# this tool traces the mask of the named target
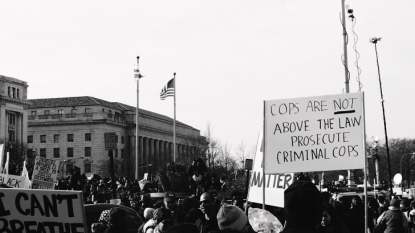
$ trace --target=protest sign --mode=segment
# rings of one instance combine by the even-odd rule
[[[263,158],[262,145],[263,136],[262,132],[258,138],[256,153],[254,160],[254,164],[250,180],[249,186],[249,190],[248,201],[253,202],[259,203],[263,203],[263,185],[266,185],[265,190],[265,204],[280,207],[284,207],[284,191],[287,187],[293,183],[294,179],[294,173],[266,174],[264,181],[262,162]]]
[[[0,183],[2,183],[15,188],[28,188],[24,185],[26,185],[26,181],[27,177],[11,175],[7,174],[0,174]]]
[[[59,160],[47,159],[43,157],[37,156],[35,160],[34,168],[32,176],[32,188],[35,189],[53,189],[56,181],[59,168]]]
[[[364,137],[365,121],[363,112],[364,104],[363,92],[345,94],[313,97],[265,101],[264,106],[265,128],[265,173],[298,172],[355,169],[363,169],[365,156],[365,141]]]
[[[82,192],[78,191],[45,190],[23,189],[1,189],[0,194],[0,232],[17,232],[28,233],[35,232],[56,233],[60,232],[75,233],[85,233],[87,229],[85,225],[85,216],[82,197]]]

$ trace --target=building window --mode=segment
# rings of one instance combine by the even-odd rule
[[[120,154],[121,158],[124,158],[124,149],[121,149],[121,156]]]
[[[46,157],[46,148],[41,148],[40,151],[40,157]]]
[[[16,131],[15,133],[16,127],[16,115],[12,113],[9,113],[9,121],[8,136],[8,140],[11,142],[15,142],[16,140]]]
[[[66,171],[67,175],[72,169],[73,171],[74,164],[67,163],[66,166]]]
[[[91,165],[92,164],[85,164],[85,165],[84,169],[85,167],[84,173],[91,173],[92,172]]]
[[[114,152],[114,157],[117,158],[118,158],[118,149],[115,149]]]
[[[33,135],[28,135],[27,138],[27,143],[33,143]]]
[[[74,140],[74,135],[72,134],[67,134],[67,142],[73,142]]]
[[[50,114],[50,110],[45,110],[44,113],[44,115],[49,115]]]
[[[73,157],[73,153],[74,151],[72,147],[68,147],[67,150],[67,157]]]
[[[54,148],[53,157],[55,158],[59,158],[60,156],[60,148]]]
[[[36,116],[36,113],[38,112],[34,111],[31,111],[31,116]]]
[[[40,138],[40,142],[42,143],[46,143],[46,135],[41,135]]]
[[[59,116],[60,115],[64,114],[64,110],[63,109],[59,109],[58,112]]]
[[[17,89],[17,99],[20,99],[20,96],[19,89]]]
[[[123,135],[122,137],[121,135],[121,144],[124,144],[124,140],[125,140]]]
[[[34,152],[34,150],[32,149],[27,149],[26,152],[27,158],[31,158],[33,156]]]
[[[71,113],[74,114],[76,114],[77,113],[77,109],[71,109]]]
[[[59,141],[60,134],[59,136],[59,134],[55,134],[54,137],[54,143],[58,143]]]
[[[91,113],[91,108],[85,108],[85,113]]]
[[[91,157],[91,147],[85,147],[85,157]]]
[[[85,133],[85,141],[91,141],[91,133]]]

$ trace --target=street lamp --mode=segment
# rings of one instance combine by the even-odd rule
[[[405,155],[415,155],[415,152],[410,152],[412,153],[407,153],[401,156],[400,161],[400,173],[402,176],[402,160]],[[403,191],[403,186],[401,182],[401,188]]]
[[[140,170],[139,163],[139,79],[143,77],[140,72],[139,69],[139,56],[137,56],[137,62],[136,67],[134,70],[134,78],[136,78],[137,85],[137,89],[136,90],[137,94],[136,99],[137,97],[136,110],[136,136],[135,141],[136,145],[135,152],[136,153],[135,160],[135,165],[136,169],[135,174],[135,179],[138,180],[139,180],[139,168]]]
[[[374,38],[370,38],[369,41],[374,44],[375,48],[376,57],[378,72],[379,83],[380,89],[381,101],[383,116],[384,127],[385,137],[385,142],[388,166],[390,192],[393,193],[392,186],[392,179],[391,168],[389,150],[388,140],[387,131],[386,120],[384,102],[383,95],[381,78],[380,74],[380,70],[379,66],[377,48],[377,42],[381,40],[381,38],[373,37]]]

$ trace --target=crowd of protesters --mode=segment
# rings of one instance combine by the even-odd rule
[[[188,177],[192,192],[189,197],[177,198],[173,192],[167,192],[162,200],[154,201],[148,193],[158,192],[157,187],[146,185],[140,189],[138,181],[130,181],[125,177],[117,179],[114,186],[109,178],[94,176],[87,180],[76,167],[66,179],[61,179],[56,186],[56,189],[62,189],[83,190],[85,204],[100,203],[108,203],[115,192],[123,205],[134,209],[144,222],[137,231],[141,233],[184,232],[214,233],[225,232],[254,232],[247,218],[248,208],[255,207],[260,208],[262,207],[254,203],[245,206],[243,194],[233,193],[232,201],[227,203],[219,194],[226,186],[226,179],[222,176],[219,188],[211,190],[204,178],[207,170],[195,160],[188,170]],[[315,185],[306,176],[299,176],[293,184],[289,186],[284,195],[285,208],[267,206],[267,210],[277,217],[280,222],[284,224],[284,233],[310,232],[323,233],[347,233],[364,232],[375,233],[380,232],[413,233],[413,220],[415,216],[415,201],[404,197],[379,195],[375,199],[370,199],[367,205],[368,210],[367,227],[365,231],[365,201],[359,196],[355,196],[351,200],[343,196],[337,197],[335,193],[320,192]],[[99,222],[92,226],[93,232],[123,232],[123,225],[121,220],[117,223],[111,223],[110,219],[119,215],[123,210],[102,212]]]

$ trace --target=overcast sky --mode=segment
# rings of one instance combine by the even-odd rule
[[[140,108],[162,114],[173,118],[173,98],[160,100],[159,94],[163,86],[177,73],[177,119],[204,132],[208,121],[213,127],[213,137],[235,148],[243,141],[250,148],[255,146],[258,133],[263,130],[263,101],[268,100],[337,94],[344,92],[345,74],[341,58],[343,51],[342,26],[340,22],[341,0],[333,1],[286,0],[264,1],[227,0],[191,1],[172,0],[160,1],[14,1],[0,0],[0,74],[26,81],[29,86],[28,99],[85,96],[91,96],[113,102],[120,102],[136,107],[136,83],[133,77],[133,66],[136,62],[136,56],[140,56],[140,70],[145,77],[140,80]],[[384,131],[374,44],[368,42],[370,37],[383,37],[377,46],[381,73],[389,138],[414,137],[415,128],[414,119],[415,55],[415,0],[388,1],[384,0],[345,1],[353,5],[355,20],[354,31],[358,37],[356,48],[360,55],[358,65],[361,70],[360,79],[365,93],[366,131],[369,138],[376,135],[384,139]],[[353,49],[354,39],[351,20],[347,20],[346,25],[349,38],[348,51],[348,62],[351,73],[350,92],[358,92],[356,57]]]

